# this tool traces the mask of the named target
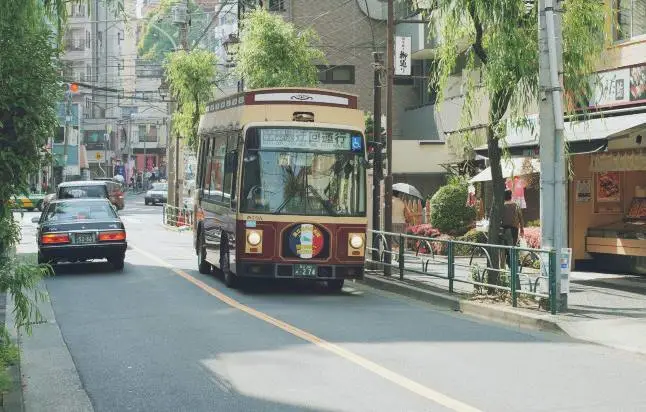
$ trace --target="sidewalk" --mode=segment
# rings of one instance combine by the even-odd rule
[[[570,292],[568,296],[568,312],[554,315],[539,309],[537,304],[532,308],[513,308],[509,303],[482,303],[471,294],[471,285],[456,283],[456,293],[448,294],[448,280],[406,272],[403,280],[399,280],[399,272],[394,268],[392,276],[386,277],[380,272],[367,273],[365,280],[366,285],[403,295],[478,317],[509,324],[518,327],[564,333],[574,338],[646,355],[646,277],[580,272],[572,272],[571,277]],[[456,278],[468,275],[456,272]]]

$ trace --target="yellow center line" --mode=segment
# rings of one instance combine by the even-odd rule
[[[216,298],[222,302],[251,316],[274,326],[297,337],[313,344],[353,363],[407,390],[452,410],[460,412],[480,412],[480,410],[421,384],[337,345],[320,338],[312,334],[243,304],[221,292],[217,289],[196,278],[156,256],[137,247],[131,245],[132,249],[152,260],[157,262]]]

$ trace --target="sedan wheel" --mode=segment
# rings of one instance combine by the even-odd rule
[[[123,270],[124,266],[125,255],[120,255],[122,256],[108,258],[108,262],[113,266],[115,270],[119,271]]]

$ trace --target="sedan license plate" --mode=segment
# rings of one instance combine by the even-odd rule
[[[297,277],[316,277],[317,275],[317,269],[316,265],[306,264],[296,264],[294,267],[294,276]]]
[[[77,244],[85,244],[94,243],[95,241],[95,235],[92,233],[80,233],[76,234],[75,239]]]

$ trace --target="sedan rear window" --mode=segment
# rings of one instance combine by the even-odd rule
[[[166,183],[154,183],[152,186],[152,190],[157,191],[167,191],[168,189],[168,184]]]
[[[85,186],[63,187],[59,188],[59,199],[82,198],[107,198],[108,196],[106,186],[100,185],[94,186]]]
[[[92,220],[115,219],[117,215],[110,204],[101,202],[77,202],[71,203],[63,202],[51,204],[44,217],[43,221],[50,222],[60,222],[80,220]]]

